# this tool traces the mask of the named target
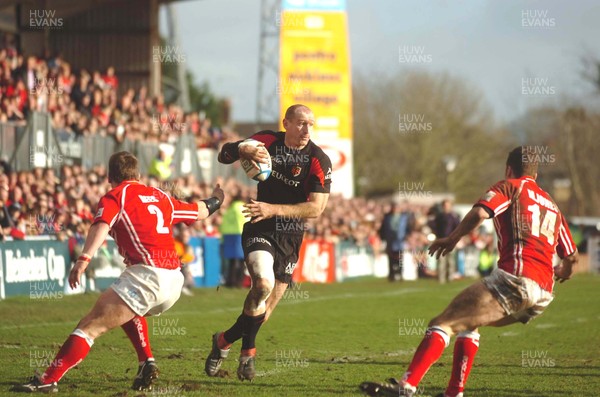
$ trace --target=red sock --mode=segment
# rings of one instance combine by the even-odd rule
[[[142,363],[149,359],[153,358],[148,335],[148,326],[145,317],[137,316],[128,322],[122,325],[122,329],[124,330],[136,350],[139,362]]]
[[[241,349],[240,356],[242,357],[246,357],[250,356],[255,357],[256,355],[256,348],[251,348],[249,349]]]
[[[76,329],[68,338],[62,346],[57,355],[53,361],[42,376],[42,382],[46,384],[59,381],[63,377],[65,373],[84,359],[88,353],[94,341],[86,335],[83,331]]]
[[[479,346],[479,334],[475,332],[465,332],[459,334],[455,342],[452,374],[445,395],[453,397],[459,393],[463,392],[476,354]]]
[[[416,387],[432,365],[439,359],[444,349],[448,346],[450,338],[448,336],[441,328],[435,327],[428,328],[425,336],[417,349],[410,365],[402,380],[412,386]]]
[[[218,338],[217,343],[218,348],[222,350],[227,350],[231,348],[232,344],[227,341],[224,336],[224,333],[221,333]]]

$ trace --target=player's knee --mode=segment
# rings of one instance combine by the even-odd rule
[[[88,315],[82,319],[79,323],[76,328],[83,332],[93,340],[97,338],[109,330],[100,324],[93,318]]]
[[[263,302],[267,300],[273,289],[274,285],[274,281],[268,279],[262,278],[258,278],[253,280],[253,284],[251,290],[256,301]]]
[[[445,321],[443,319],[441,315],[439,315],[430,320],[428,324],[428,327],[441,326],[445,325]]]
[[[478,328],[474,328],[462,322],[458,321],[452,321],[445,319],[441,316],[438,316],[430,321],[428,325],[429,328],[438,328],[442,330],[450,337],[463,333],[468,332],[476,332]]]
[[[449,337],[451,337],[459,332],[455,331],[455,325],[450,322],[444,320],[441,316],[437,316],[431,320],[428,324],[428,329],[434,329],[432,328],[438,329],[442,331]]]

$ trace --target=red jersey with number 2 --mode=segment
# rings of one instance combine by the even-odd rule
[[[533,178],[525,176],[518,179],[510,179],[499,182],[489,189],[486,193],[475,205],[486,209],[493,219],[498,238],[499,259],[498,267],[511,274],[528,278],[536,282],[545,290],[552,292],[554,282],[553,257],[555,251],[561,259],[575,252],[576,248],[565,219],[556,205],[549,195],[538,186]]]
[[[186,203],[171,197],[159,189],[147,186],[139,182],[130,180],[123,182],[101,198],[95,218],[93,223],[104,222],[110,226],[109,234],[113,237],[124,260],[127,265],[140,264],[170,269],[177,269],[180,265],[180,261],[174,246],[174,241],[172,233],[172,226],[181,222],[189,225],[196,221],[198,216],[198,203]]]

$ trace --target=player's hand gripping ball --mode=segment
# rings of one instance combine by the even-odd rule
[[[240,163],[246,174],[250,178],[257,181],[265,181],[271,175],[272,167],[271,157],[267,154],[267,162],[265,163],[256,161],[260,156],[256,155],[261,151],[267,152],[263,143],[253,139],[247,139],[239,144],[240,152],[246,153],[250,152],[255,153],[246,156],[242,155],[240,157]],[[246,147],[256,148],[256,150],[247,150]]]

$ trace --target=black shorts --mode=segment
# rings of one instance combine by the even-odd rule
[[[288,284],[292,282],[292,275],[298,261],[299,253],[303,238],[302,234],[279,233],[271,231],[263,231],[249,230],[245,227],[242,236],[244,255],[246,262],[250,252],[261,250],[271,253],[274,259],[273,269],[276,280]]]

